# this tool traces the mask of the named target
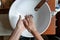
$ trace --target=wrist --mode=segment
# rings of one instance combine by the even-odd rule
[[[35,30],[30,33],[34,34],[32,35],[35,36],[36,39],[39,40],[44,40],[40,34],[37,30]]]
[[[36,33],[38,31],[36,29],[32,29],[31,32]]]
[[[22,31],[21,28],[17,27],[14,29],[17,30],[21,35]]]

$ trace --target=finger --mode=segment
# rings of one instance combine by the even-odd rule
[[[19,18],[16,25],[18,25],[19,21],[21,20],[21,16],[19,14]]]
[[[31,17],[32,18],[34,17],[31,15],[26,15],[25,18],[26,19]]]
[[[26,19],[25,20],[24,18],[23,23],[26,29],[30,32],[30,28],[28,23]]]
[[[21,19],[21,15],[19,15],[19,21]]]
[[[33,16],[31,15],[29,16],[33,18]]]
[[[27,16],[26,14],[25,19],[27,19],[28,15]]]
[[[32,21],[33,16],[31,15],[26,15],[25,18],[27,21],[29,25],[32,24],[32,23],[33,19]]]
[[[33,19],[33,17],[34,16],[30,15],[30,19]]]
[[[23,23],[26,28],[28,25],[28,23],[26,19],[25,20],[24,18]]]
[[[28,23],[28,25],[31,25],[32,23],[31,19],[32,21],[32,16],[31,18],[29,14],[27,17],[26,15],[26,19]]]
[[[29,17],[29,22],[32,23],[33,22],[33,18],[31,14]]]
[[[17,23],[21,20],[21,16],[19,14],[19,18]]]
[[[31,23],[32,25],[33,20],[33,16],[31,15],[26,15],[25,18],[30,26]]]
[[[26,15],[25,18],[27,21],[29,25],[29,15]]]

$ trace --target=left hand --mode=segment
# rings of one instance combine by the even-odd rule
[[[21,31],[23,32],[25,29],[23,22],[21,19],[21,16],[19,16],[19,19],[16,25],[16,28],[17,26],[20,30]]]

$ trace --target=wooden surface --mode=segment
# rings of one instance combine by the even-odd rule
[[[9,8],[10,8],[10,7],[14,0],[2,0],[2,9],[5,8],[3,9]]]
[[[54,15],[51,20],[50,26],[49,27],[45,33],[43,34],[46,35],[54,35],[55,33],[55,23],[56,19]]]
[[[47,3],[49,4],[51,11],[55,11],[55,0],[49,0]]]
[[[51,20],[50,26],[49,27],[45,33],[43,34],[48,35],[54,35],[56,31],[55,28],[55,23],[56,19],[54,15]],[[50,7],[51,11],[55,11],[55,0],[49,0],[48,3]]]

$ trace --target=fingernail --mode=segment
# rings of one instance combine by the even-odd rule
[[[21,19],[21,15],[19,15],[19,19]]]
[[[33,17],[31,14],[30,17]]]

